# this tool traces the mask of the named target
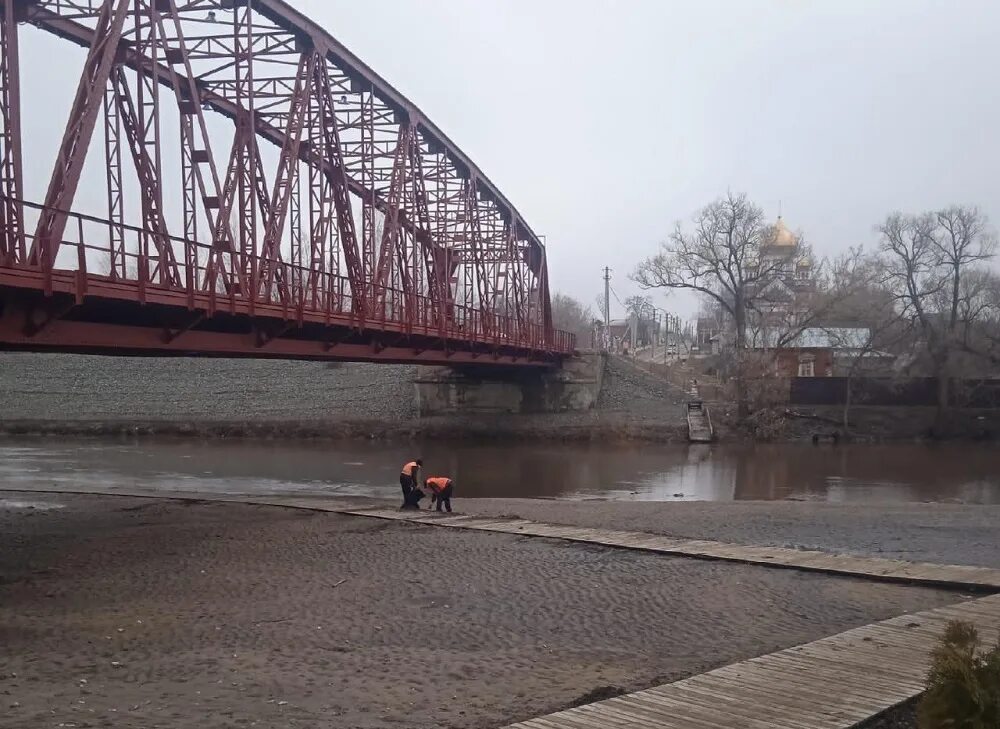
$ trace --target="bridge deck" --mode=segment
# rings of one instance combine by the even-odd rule
[[[54,351],[122,355],[210,356],[362,361],[436,365],[554,366],[572,351],[572,344],[565,344],[565,352],[551,349],[539,327],[530,327],[530,336],[514,335],[499,327],[489,328],[471,313],[468,318],[442,319],[427,309],[417,321],[403,322],[384,317],[364,317],[350,310],[349,300],[328,298],[325,310],[249,301],[206,293],[146,286],[142,303],[132,300],[132,288],[100,276],[88,277],[65,271],[54,272],[46,284],[43,273],[0,266],[0,350]],[[45,284],[52,289],[52,297],[41,295]]]

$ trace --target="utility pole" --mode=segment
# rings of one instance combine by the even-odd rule
[[[670,314],[664,310],[664,317],[665,321],[664,328],[664,365],[667,366],[667,355],[669,348]]]
[[[604,273],[604,318],[606,331],[610,334],[610,268],[605,266]]]

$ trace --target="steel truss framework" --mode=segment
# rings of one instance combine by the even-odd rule
[[[414,361],[548,364],[573,351],[573,338],[552,328],[545,249],[514,208],[462,152],[399,93],[319,27],[281,0],[0,0],[0,346],[124,352],[161,352]],[[26,200],[20,94],[19,44],[26,23],[87,50],[85,61],[44,199]],[[88,155],[103,155],[106,208],[84,212],[75,204]]]

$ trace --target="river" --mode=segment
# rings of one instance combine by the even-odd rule
[[[499,445],[437,442],[414,446],[368,442],[294,444],[262,441],[120,440],[111,439],[5,438],[0,441],[0,482],[7,488],[109,489],[232,494],[319,494],[398,496],[398,473],[403,462],[419,455],[425,460],[425,475],[447,475],[455,478],[457,497],[507,497],[668,501],[673,500],[809,500],[839,502],[948,502],[1000,504],[1000,449],[976,444],[918,445],[668,445]]]

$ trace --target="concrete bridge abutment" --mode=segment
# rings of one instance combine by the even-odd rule
[[[415,380],[417,408],[420,416],[451,414],[514,414],[572,412],[587,411],[595,406],[602,387],[605,359],[604,353],[584,351],[565,359],[559,367],[548,369],[469,367],[444,367],[426,371]]]

